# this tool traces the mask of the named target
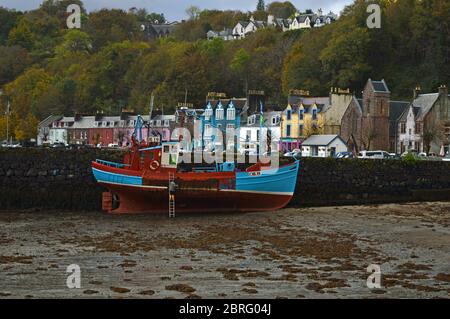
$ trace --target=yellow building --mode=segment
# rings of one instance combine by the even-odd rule
[[[324,134],[325,119],[324,114],[330,106],[330,101],[329,97],[319,97],[315,98],[311,97],[289,97],[289,103],[285,110],[282,112],[281,125],[281,146],[283,151],[290,151],[294,149],[300,149],[303,141],[310,136],[316,134]]]

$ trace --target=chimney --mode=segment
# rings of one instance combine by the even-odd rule
[[[421,88],[418,84],[413,91],[413,99],[415,100],[418,96],[420,94]]]
[[[445,85],[441,85],[439,88],[439,96],[442,97],[447,97],[448,95],[448,87]]]
[[[319,9],[318,10],[317,14],[319,17],[323,15],[323,12],[321,8]]]
[[[268,25],[270,26],[274,25],[274,23],[275,17],[272,15],[268,15],[267,22]]]

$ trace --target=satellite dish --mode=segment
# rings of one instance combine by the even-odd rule
[[[141,31],[145,31],[146,28],[144,24],[141,24]]]

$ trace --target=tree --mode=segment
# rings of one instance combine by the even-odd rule
[[[122,10],[112,9],[113,10],[102,9],[102,10],[91,13],[87,22],[85,31],[88,33],[93,42],[93,49],[97,51],[110,43],[121,42],[127,40],[139,40],[144,36],[140,30],[139,22],[134,14],[128,14]]]
[[[188,16],[190,20],[197,20],[201,12],[200,8],[196,6],[191,6],[186,9],[186,13]]]
[[[258,11],[265,11],[266,7],[265,6],[265,1],[263,0],[258,0],[258,3],[256,9]]]
[[[28,54],[27,50],[19,46],[0,46],[0,86],[12,81],[28,67],[29,67],[31,63],[31,59]]]
[[[27,49],[31,55],[39,59],[47,58],[53,54],[53,50],[60,38],[60,31],[59,22],[56,17],[48,15],[47,13],[40,10],[35,10],[27,13],[20,18],[17,24],[10,32],[8,38],[8,46],[17,45]]]
[[[280,18],[287,19],[294,15],[297,11],[296,7],[290,2],[289,1],[281,2],[276,1],[269,4],[267,9],[268,13],[276,17],[276,18]]]
[[[248,70],[250,65],[251,57],[249,53],[243,48],[240,48],[235,54],[231,62],[230,66],[231,70],[238,74],[240,77],[244,79],[245,86],[245,90],[243,91],[247,92],[248,88],[248,80],[249,82],[248,74]]]
[[[2,7],[0,7],[0,26],[1,24],[0,33],[0,45],[3,45],[7,43],[9,33],[15,26],[22,13],[13,10],[9,10]]]
[[[163,24],[161,23],[166,23],[166,19],[163,13],[155,13],[153,12],[147,15],[147,21],[151,22],[152,23],[158,23]]]
[[[19,119],[17,125],[15,125],[14,131],[15,139],[19,141],[26,141],[36,137],[37,135],[37,130],[39,122],[36,117],[29,113],[26,117],[27,118],[23,118]]]

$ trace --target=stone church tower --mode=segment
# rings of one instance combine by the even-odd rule
[[[361,138],[363,146],[366,150],[378,150],[389,151],[390,147],[389,140],[389,124],[390,92],[385,81],[373,81],[369,79],[363,91],[362,107],[363,111],[362,120],[362,134]]]

